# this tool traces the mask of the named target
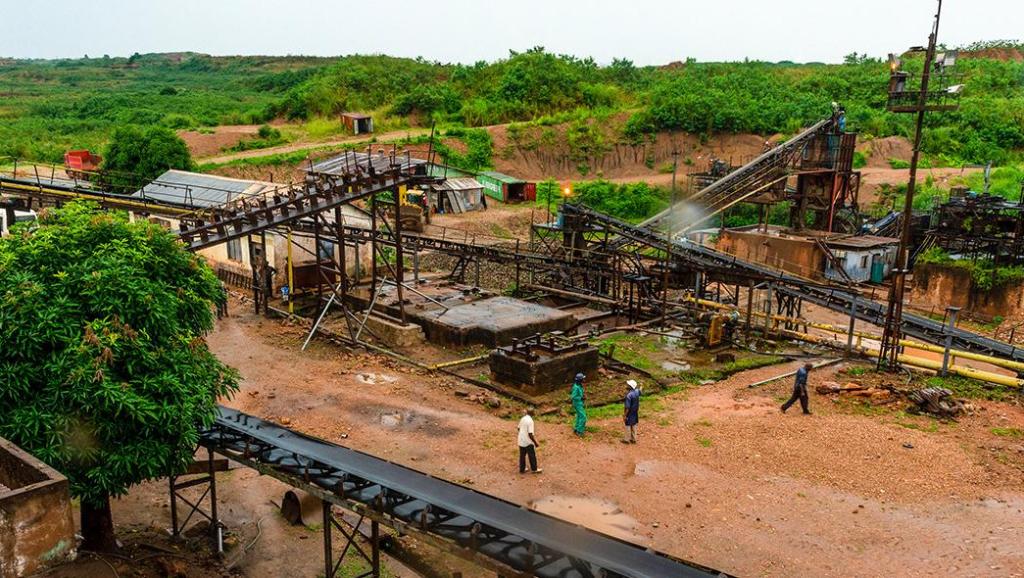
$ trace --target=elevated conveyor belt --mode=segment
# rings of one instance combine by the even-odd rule
[[[701,221],[714,216],[724,209],[758,192],[781,177],[786,176],[786,169],[807,144],[832,128],[833,120],[829,117],[815,124],[783,143],[763,153],[750,162],[697,192],[684,201],[687,205],[701,209],[703,213]],[[656,227],[672,214],[673,209],[669,208],[640,223],[639,227]],[[690,222],[691,227],[698,222]]]
[[[779,291],[849,316],[851,306],[856,305],[855,315],[860,320],[883,326],[887,308],[879,303],[848,291],[831,287],[764,265],[743,260],[736,257],[684,239],[674,239],[671,248],[672,257],[690,266],[713,273],[726,273],[776,283]],[[940,322],[921,316],[904,313],[902,330],[905,334],[930,343],[943,344],[948,334],[953,336],[953,348],[1024,362],[1024,349],[958,328],[948,333]],[[580,205],[567,204],[562,210],[585,216],[595,223],[599,223],[622,238],[663,251],[666,246],[666,236],[662,233],[643,227],[633,225]]]
[[[682,561],[519,506],[491,496],[366,454],[295,432],[270,422],[221,406],[215,424],[201,435],[201,446],[299,487],[319,488],[318,495],[333,503],[366,514],[402,531],[455,545],[453,552],[472,558],[482,556],[495,562],[497,567],[544,578],[593,578],[598,577],[675,578],[727,576],[708,568]]]

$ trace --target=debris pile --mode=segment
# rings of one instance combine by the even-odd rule
[[[819,385],[816,389],[817,393],[824,395],[843,395],[863,398],[872,403],[878,405],[882,405],[894,402],[899,398],[894,387],[887,385],[877,386],[869,386],[853,382],[842,384],[830,380]]]
[[[930,387],[912,391],[907,395],[907,399],[914,404],[913,408],[920,412],[935,415],[939,417],[952,419],[964,413],[967,409],[964,402],[953,397],[953,393],[949,389],[938,387]]]

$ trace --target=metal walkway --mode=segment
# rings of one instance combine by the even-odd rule
[[[489,495],[366,454],[295,432],[270,422],[221,406],[215,424],[202,434],[200,444],[209,450],[313,493],[327,501],[448,550],[507,576],[538,576],[544,578],[672,578],[728,576],[711,569],[693,564],[539,513]]]

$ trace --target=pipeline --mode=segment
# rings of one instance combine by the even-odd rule
[[[958,349],[949,349],[951,358],[963,358],[982,362],[1015,371],[1019,373],[1024,373],[1024,363]],[[788,317],[772,314],[771,319],[776,322],[792,323],[806,326],[841,335],[847,335],[851,332],[847,329],[828,324],[807,321],[802,319]],[[942,346],[904,339],[899,342],[901,346],[937,353],[944,353],[946,349]],[[742,312],[738,307],[708,300],[691,297],[686,297],[685,300],[707,307],[725,310]],[[881,341],[882,337],[876,334],[854,330],[853,335],[861,338]],[[752,316],[762,319],[767,315],[762,312],[753,311]],[[846,346],[837,342],[829,342],[844,347]]]
[[[999,385],[1024,389],[1024,379],[1018,378],[958,365],[951,365],[947,368],[948,372],[961,376]],[[920,369],[926,369],[938,372],[942,370],[942,362],[904,354],[900,354],[897,359],[902,364]],[[790,338],[823,345],[835,346],[836,342],[823,337],[808,334],[789,330],[779,330],[780,334]],[[879,356],[879,350],[872,348],[860,348],[857,352],[871,356]]]

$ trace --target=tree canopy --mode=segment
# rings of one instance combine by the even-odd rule
[[[105,151],[103,169],[113,173],[129,173],[147,181],[156,178],[168,169],[192,170],[194,166],[190,152],[185,142],[170,129],[158,126],[143,128],[132,125],[118,127],[113,133]]]
[[[86,506],[104,508],[110,496],[122,495],[134,484],[180,471],[191,462],[200,427],[213,423],[218,398],[237,390],[237,372],[221,363],[208,349],[203,335],[213,327],[211,304],[225,298],[213,271],[197,256],[187,251],[174,235],[147,221],[130,222],[124,213],[100,213],[94,205],[76,202],[57,210],[43,210],[37,224],[19,224],[11,236],[0,240],[0,384],[0,433],[68,476],[72,494],[82,500],[84,526]]]

